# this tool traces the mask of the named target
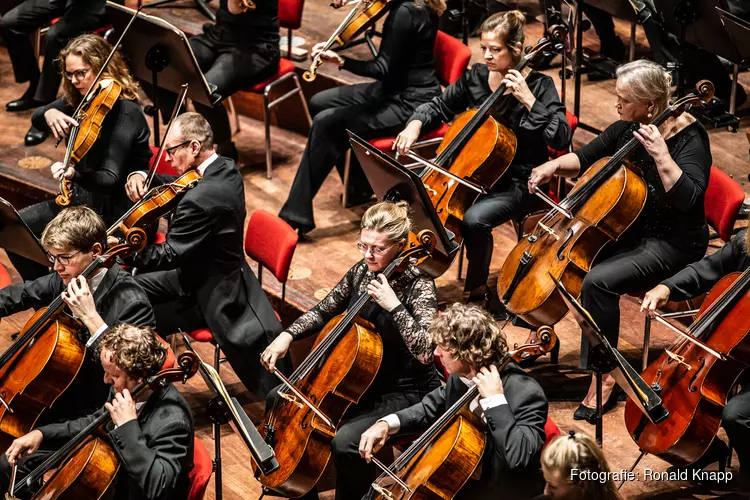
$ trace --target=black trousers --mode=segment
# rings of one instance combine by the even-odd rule
[[[347,129],[366,139],[398,135],[415,108],[430,97],[423,99],[387,94],[380,82],[375,82],[332,88],[319,93],[310,99],[309,108],[314,120],[301,161],[287,200],[279,213],[280,217],[293,222],[307,229],[314,229],[313,199],[333,167],[337,166],[343,179],[341,167],[349,146]],[[354,185],[367,185],[361,170],[352,162],[349,178]]]
[[[626,46],[616,33],[612,15],[605,11],[585,3],[583,8],[584,12],[591,22],[600,41],[600,53],[617,61],[624,61],[626,54]]]
[[[382,417],[406,408],[418,403],[426,393],[415,391],[400,391],[381,394],[365,394],[360,403],[350,408],[343,418],[343,423],[336,432],[331,444],[334,463],[336,467],[336,500],[360,499],[368,492],[370,485],[379,473],[374,464],[368,464],[359,454],[359,445],[361,434]],[[266,403],[266,412],[270,410],[278,399],[278,387],[269,393]],[[313,500],[318,498],[317,489],[313,490],[301,498],[305,500]]]
[[[163,337],[181,331],[187,332],[207,327],[206,322],[193,296],[184,290],[179,282],[178,271],[173,270],[150,272],[136,275],[136,280],[146,293],[152,305],[155,315],[157,332]]]
[[[723,409],[722,416],[722,424],[725,429],[731,445],[736,451],[738,455],[740,466],[740,474],[750,476],[750,384],[745,384],[742,391],[730,399]]]
[[[689,253],[662,239],[650,238],[634,238],[618,243],[609,243],[610,247],[605,247],[595,261],[593,267],[586,275],[583,281],[580,299],[582,306],[587,309],[613,347],[617,346],[620,323],[620,295],[649,290],[659,283],[702,257],[704,253],[693,251]],[[580,368],[589,369],[588,359],[591,347],[585,335],[581,342]]]
[[[0,33],[5,41],[14,70],[16,83],[29,82],[35,87],[34,100],[46,103],[53,101],[57,94],[61,80],[61,73],[55,62],[59,53],[69,40],[85,32],[92,31],[101,26],[104,15],[104,3],[94,8],[89,4],[94,2],[78,2],[66,8],[53,7],[48,0],[26,0],[5,14],[0,21]],[[45,36],[44,59],[41,74],[30,39],[29,34],[57,17],[62,18],[48,30]]]
[[[279,58],[277,47],[262,45],[255,47],[242,47],[232,42],[225,28],[206,24],[203,33],[190,38],[190,44],[200,68],[209,84],[216,86],[215,93],[219,94],[223,99],[229,97],[236,92],[247,88],[271,76],[277,71]],[[221,101],[212,107],[194,101],[195,110],[205,117],[212,127],[215,144],[222,145],[231,141],[232,135],[228,113]],[[160,88],[157,101],[164,123],[168,121],[176,102],[177,95]],[[147,83],[143,88],[152,89]]]
[[[44,462],[55,450],[41,448],[31,455],[20,460],[17,470],[16,483],[18,485],[20,481]],[[0,489],[7,492],[9,488],[12,469],[8,462],[6,456],[3,452],[0,456]],[[42,485],[41,481],[27,489],[23,492],[14,496],[20,499],[25,499],[30,498]]]
[[[483,196],[466,211],[462,225],[462,231],[468,264],[464,290],[470,291],[486,284],[489,274],[489,269],[494,246],[493,242],[492,229],[512,219],[527,213],[535,200],[535,196],[529,193],[525,181],[510,178],[502,181],[491,192]]]

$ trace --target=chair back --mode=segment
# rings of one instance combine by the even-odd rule
[[[7,270],[4,265],[0,264],[0,288],[4,288],[10,285],[12,282],[11,278]]]
[[[542,449],[545,447],[561,434],[561,432],[559,428],[552,419],[548,416],[544,426],[545,436],[545,442]]]
[[[304,4],[304,0],[279,0],[278,5],[278,15],[280,27],[292,30],[299,29],[301,25]]]
[[[566,119],[568,123],[571,130],[571,138],[576,130],[579,122],[578,118],[573,114],[566,110]],[[548,154],[550,158],[558,158],[571,151],[569,147],[567,150],[555,150],[548,146]]]
[[[178,175],[177,171],[170,162],[166,161],[166,151],[160,161],[156,169],[156,174],[174,175]],[[149,168],[151,168],[155,160],[158,153],[159,148],[154,146],[150,146],[151,152],[151,158],[149,162]]]
[[[741,206],[745,198],[745,194],[743,188],[727,174],[712,164],[711,168],[708,186],[705,193],[704,204],[705,215],[708,223],[716,232],[722,240],[727,241],[731,238],[735,223]]]
[[[189,475],[190,485],[187,500],[202,500],[213,471],[213,462],[210,454],[203,443],[194,437],[194,466]]]
[[[259,263],[263,267],[269,269],[279,282],[286,283],[291,263],[298,241],[298,235],[292,227],[280,218],[262,209],[257,209],[251,215],[247,226],[244,246],[247,256]],[[262,272],[259,268],[259,280]]]
[[[434,47],[434,59],[436,71],[438,79],[444,87],[456,82],[467,68],[472,54],[470,48],[457,39],[442,31],[438,31]]]
[[[162,338],[161,337],[157,337],[160,342],[163,346],[167,348],[167,354],[164,362],[161,368],[163,370],[174,368],[176,363],[176,358],[174,352],[171,347],[169,343]]]

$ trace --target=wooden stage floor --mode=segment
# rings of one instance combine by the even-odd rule
[[[321,298],[361,256],[356,248],[358,222],[366,206],[343,209],[340,202],[341,180],[334,174],[327,179],[315,201],[317,228],[301,242],[295,254],[287,296],[297,307],[307,308]],[[241,129],[235,138],[240,154],[240,167],[244,175],[248,213],[261,208],[276,214],[285,200],[306,142],[306,136],[275,127],[272,132],[274,171],[272,180],[266,179],[263,164],[263,123],[241,115]],[[588,376],[578,369],[580,331],[571,318],[567,317],[554,328],[562,343],[559,366],[551,365],[545,357],[531,371],[544,387],[550,402],[550,415],[564,432],[572,430],[594,434],[592,425],[572,421],[572,414],[588,386]],[[55,188],[47,167],[64,156],[64,147],[55,149],[52,139],[34,148],[24,148],[23,141],[31,113],[9,114],[0,106],[0,117],[4,131],[0,136],[0,176],[20,178],[39,189],[51,193]],[[222,432],[224,496],[227,500],[258,498],[260,490],[249,469],[249,454],[231,431],[226,428]],[[749,194],[747,174],[750,170],[747,141],[744,134],[712,129],[710,133],[714,163],[735,178]],[[624,485],[622,492],[626,498],[737,498],[736,493],[699,489],[682,482],[635,481]],[[604,449],[613,470],[628,468],[639,453],[623,425],[624,402],[616,410],[606,415],[604,421]],[[614,108],[614,81],[590,82],[583,78],[582,120],[601,130],[617,118]],[[295,35],[305,37],[308,48],[319,40],[325,40],[345,12],[331,12],[326,2],[307,2],[302,27]],[[622,299],[620,349],[637,366],[641,351],[643,322],[632,299]],[[204,409],[212,395],[198,377],[181,388],[195,412],[198,437],[212,450],[211,426]],[[26,87],[15,83],[6,50],[0,48],[0,104],[19,97]],[[491,268],[493,280],[516,240],[512,227],[505,225],[495,229],[495,249]],[[196,32],[204,21],[195,10],[179,7],[149,12],[162,16],[189,32]],[[251,417],[257,421],[262,415],[262,403],[253,401],[237,380],[229,366],[225,365],[223,373],[231,393],[240,398]],[[441,302],[450,303],[459,300],[463,284],[456,277],[456,264],[437,283]],[[0,322],[0,349],[8,345],[10,333],[18,330],[29,316],[27,312],[17,314]],[[660,326],[654,326],[650,349],[652,358],[673,341],[673,336]],[[320,78],[341,83],[353,83],[364,80],[345,72],[332,71],[324,66]],[[638,468],[666,471],[667,463],[647,455]],[[507,326],[506,331],[511,343],[525,340],[527,331]],[[637,56],[646,56],[648,50],[643,32],[638,28]],[[541,36],[541,24],[533,21],[529,26],[529,44]],[[267,272],[263,283],[272,295],[278,293],[278,285]],[[576,147],[592,139],[592,134],[579,130],[574,139]],[[599,43],[588,31],[584,37],[586,46],[596,49]],[[629,26],[617,22],[618,31],[625,41],[629,35]],[[530,0],[521,0],[519,5],[533,12],[538,4]],[[207,346],[199,346],[199,353],[208,361],[213,351]],[[478,39],[471,39],[474,61],[479,61]],[[572,81],[568,81],[568,107],[572,110]],[[215,498],[212,482],[205,498]],[[750,85],[750,77],[743,73],[740,81]],[[559,83],[558,70],[547,71]],[[322,497],[333,498],[333,491],[328,491]],[[7,259],[3,253],[0,259],[7,267]],[[742,126],[747,126],[749,118],[743,117]],[[192,2],[181,2],[187,8]]]

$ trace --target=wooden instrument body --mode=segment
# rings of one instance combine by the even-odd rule
[[[341,45],[348,43],[361,35],[375,23],[387,12],[389,5],[389,0],[372,0],[368,6],[354,17],[347,25],[342,28],[340,33],[336,40]]]
[[[266,424],[272,419],[275,430],[272,446],[280,465],[279,469],[268,475],[262,475],[256,469],[256,476],[263,485],[289,497],[295,498],[303,495],[312,489],[322,475],[331,456],[331,443],[336,430],[330,428],[302,403],[298,405],[281,399],[258,428],[262,437],[267,440],[268,431]],[[343,334],[320,366],[294,386],[322,411],[337,427],[350,405],[356,404],[375,379],[382,359],[382,340],[371,324],[356,318],[347,332]],[[313,349],[324,340],[346,314],[342,314],[331,320],[317,337]]]
[[[13,414],[0,404],[0,431],[15,438],[24,435],[32,430],[35,423],[44,411],[50,407],[74,380],[85,359],[85,349],[76,336],[76,331],[82,326],[71,318],[59,315],[60,319],[48,323],[39,333],[13,356],[4,366],[0,367],[0,392],[13,411]],[[42,308],[34,314],[21,331],[20,338],[46,312],[47,308]]]
[[[379,493],[375,495],[375,499],[392,500],[415,500],[452,499],[470,478],[480,463],[485,449],[486,437],[482,423],[465,406],[441,432],[430,445],[426,447],[398,472],[399,477],[412,489],[411,494],[396,484],[392,485],[389,490],[393,497],[389,498]]]
[[[558,238],[538,228],[533,235],[520,241],[506,258],[498,278],[498,295],[502,299],[510,287],[525,251],[533,255],[530,266],[518,283],[509,299],[503,301],[509,311],[535,326],[553,325],[565,316],[568,309],[549,274],[560,280],[571,294],[576,297],[580,295],[583,280],[596,256],[605,244],[618,238],[636,219],[644,207],[647,194],[647,184],[626,165],[621,165],[591,196],[574,209],[573,218],[569,219],[556,212],[550,212],[551,218],[545,217]],[[587,183],[610,159],[604,157],[591,166],[580,179],[570,196]]]
[[[672,359],[664,352],[643,371],[642,377],[647,384],[658,384],[661,388],[659,395],[669,412],[668,418],[656,424],[647,419],[632,401],[627,401],[625,411],[626,427],[640,449],[679,466],[691,464],[700,458],[707,449],[719,430],[723,408],[733,387],[746,368],[738,359],[750,364],[750,290],[743,295],[715,325],[709,336],[702,336],[701,340],[715,350],[729,356],[723,362],[692,342],[682,340],[673,353],[682,356],[691,369]],[[710,290],[699,311],[698,317],[737,280],[740,273],[731,273],[723,278]]]
[[[52,500],[56,499],[65,500],[96,499],[102,498],[112,485],[120,466],[120,462],[111,446],[100,438],[92,437],[86,441],[57,469],[53,475],[32,498],[36,500]]]

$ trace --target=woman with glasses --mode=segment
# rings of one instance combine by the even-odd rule
[[[57,180],[62,176],[72,181],[72,205],[85,205],[95,210],[109,227],[133,205],[124,192],[124,186],[129,173],[139,170],[147,170],[151,154],[149,146],[150,130],[137,99],[138,85],[119,54],[116,52],[102,76],[102,81],[115,80],[122,89],[120,97],[104,119],[99,137],[91,148],[77,164],[65,169],[61,161],[51,165],[52,176]],[[64,95],[50,104],[37,109],[32,116],[33,127],[51,132],[55,138],[65,140],[72,127],[78,125],[71,115],[89,88],[112,49],[111,45],[98,35],[86,34],[73,39],[60,53],[59,61],[64,79]],[[46,225],[61,209],[54,201],[46,201],[20,210],[20,216],[38,237]],[[16,255],[11,255],[11,260],[23,279],[33,279],[48,272],[44,267]]]
[[[375,475],[374,466],[361,459],[358,451],[361,433],[384,416],[417,403],[428,393],[440,384],[433,363],[433,346],[426,329],[437,315],[436,288],[433,279],[410,265],[403,274],[389,281],[381,272],[404,250],[412,225],[408,213],[408,205],[404,202],[395,203],[384,201],[369,208],[362,218],[360,236],[357,246],[364,258],[352,267],[320,303],[303,315],[275,339],[261,355],[262,364],[271,371],[279,359],[285,356],[292,342],[317,333],[329,320],[345,311],[363,294],[369,294],[373,302],[360,316],[374,325],[383,342],[383,357],[378,374],[357,405],[352,407],[346,415],[332,442],[332,449],[337,471],[336,499],[359,499],[366,493]],[[303,498],[313,498],[317,496],[314,491]],[[267,409],[274,403],[272,396],[267,403]]]

